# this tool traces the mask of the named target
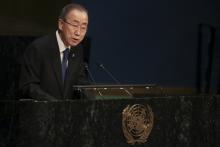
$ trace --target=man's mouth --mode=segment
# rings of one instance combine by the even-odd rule
[[[80,39],[73,38],[74,41],[78,41]]]

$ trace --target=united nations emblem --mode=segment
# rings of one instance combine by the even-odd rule
[[[122,117],[122,126],[123,132],[128,144],[133,144],[137,143],[141,144],[146,142],[149,135],[152,129],[153,125],[153,113],[149,105],[148,105],[135,104],[131,106],[129,105],[123,110]]]

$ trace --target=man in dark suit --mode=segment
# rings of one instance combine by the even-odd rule
[[[73,89],[73,85],[82,84],[87,83],[83,60],[83,50],[81,42],[84,38],[87,31],[88,19],[88,13],[86,9],[82,6],[78,4],[69,4],[63,8],[60,14],[58,21],[58,30],[52,34],[50,34],[34,41],[26,50],[24,54],[21,66],[19,84],[19,88],[22,94],[23,95],[33,99],[40,100],[55,100],[72,99],[74,98]]]

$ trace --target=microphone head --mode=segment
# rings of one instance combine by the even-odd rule
[[[96,62],[96,65],[100,68],[104,69],[105,68],[103,64],[98,62]]]
[[[85,61],[84,63],[84,67],[86,68],[87,71],[88,69],[88,65]]]

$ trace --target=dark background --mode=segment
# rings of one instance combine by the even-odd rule
[[[93,1],[85,0],[74,0],[83,4],[89,9],[90,15],[90,25],[88,33],[92,40],[91,57],[91,66],[95,79],[99,82],[111,82],[110,78],[93,63],[100,62],[104,64],[108,70],[109,70],[123,83],[154,83],[165,86],[173,86],[196,87],[197,69],[198,25],[201,23],[208,24],[216,28],[214,47],[214,58],[212,74],[212,84],[215,88],[219,79],[219,50],[220,8],[219,10],[220,2],[215,0],[183,0],[179,1],[173,0],[140,0],[136,1],[130,0],[118,0],[105,1],[97,0]],[[202,57],[204,61],[207,57],[206,51],[208,50],[207,44],[209,36],[207,27],[203,27],[202,31],[203,37],[203,45],[202,49],[205,52]],[[202,68],[204,73],[205,67]]]
[[[216,0],[166,0],[140,0],[136,1],[132,0],[122,0],[118,1],[114,0],[105,1],[99,0],[72,0],[83,5],[88,8],[90,17],[89,24],[88,36],[91,42],[89,66],[92,73],[97,83],[114,83],[114,81],[101,69],[95,63],[101,63],[122,83],[153,83],[167,87],[185,87],[196,88],[198,81],[204,83],[204,74],[207,68],[208,54],[208,43],[210,39],[210,26],[215,30],[211,76],[211,88],[217,91],[220,84],[220,72],[219,68],[220,62],[220,8],[219,10],[220,2]],[[1,20],[0,31],[0,53],[1,59],[0,66],[1,88],[0,95],[5,95],[11,87],[13,79],[17,79],[18,74],[11,69],[15,66],[19,55],[22,54],[25,47],[35,38],[48,33],[55,29],[57,24],[56,22],[60,9],[70,0],[62,1],[33,1],[23,0],[18,2],[10,1],[1,2],[0,9],[1,7],[0,16]],[[202,53],[200,62],[197,61],[198,57],[198,28],[199,24],[208,24],[208,26],[203,25],[200,31],[202,35],[201,46]],[[198,72],[198,64],[201,64],[201,70]],[[199,79],[198,73],[202,73]]]
[[[48,32],[56,28],[57,21],[57,17],[59,13],[63,6],[64,5],[70,1],[68,0],[64,0],[60,1],[60,0],[53,1],[53,3],[50,2],[52,1],[46,0],[9,0],[5,1],[1,1],[0,4],[0,21],[1,19],[0,28],[0,33],[1,35],[10,36],[26,36],[41,35],[46,33],[44,32]]]

